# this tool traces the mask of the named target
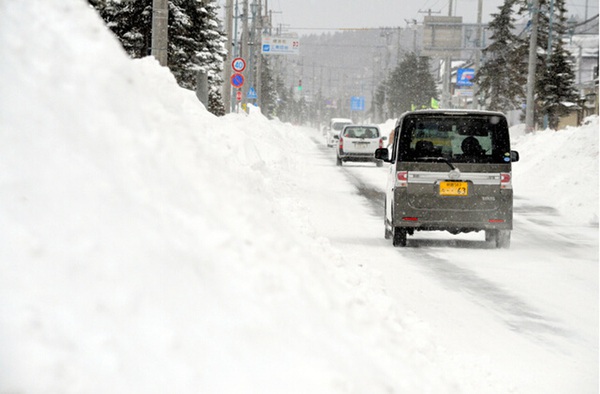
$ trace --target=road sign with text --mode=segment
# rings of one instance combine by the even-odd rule
[[[300,42],[298,38],[282,37],[263,36],[262,41],[261,53],[267,55],[299,55],[300,46]]]

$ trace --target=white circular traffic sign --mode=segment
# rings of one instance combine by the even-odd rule
[[[243,72],[246,67],[246,61],[242,58],[238,57],[238,58],[233,59],[232,64],[232,69],[237,72]]]

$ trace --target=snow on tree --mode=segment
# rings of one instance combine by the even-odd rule
[[[209,93],[208,110],[217,115],[224,115],[225,109],[220,91],[223,81],[221,75],[226,54],[225,35],[220,28],[218,16],[218,5],[216,0],[169,0],[168,29],[168,66],[181,87],[195,90],[197,74],[200,70],[208,76]],[[127,53],[135,59],[151,55],[152,30],[152,0],[131,0],[127,1],[105,0],[88,0],[91,5],[95,7],[108,26],[118,37]]]
[[[488,109],[504,112],[520,108],[521,104],[526,99],[527,67],[525,61],[527,57],[527,43],[513,32],[514,26],[515,0],[507,0],[499,9],[499,13],[492,14],[493,18],[488,26],[491,33],[490,39],[494,42],[482,51],[484,62],[474,79],[485,102]]]
[[[397,117],[404,112],[409,111],[413,108],[429,107],[432,98],[437,99],[438,95],[434,77],[431,73],[429,65],[429,58],[425,57],[418,57],[414,52],[409,52],[405,56],[391,73],[387,81],[387,87],[385,93],[390,116]]]
[[[275,116],[277,107],[277,89],[276,82],[273,77],[273,70],[268,56],[259,55],[262,56],[261,81],[261,93],[262,97],[261,104],[261,110],[268,118],[272,118]]]
[[[564,0],[539,0],[540,6],[538,24],[538,61],[536,69],[535,99],[536,111],[535,117],[538,124],[543,124],[546,118],[549,128],[556,128],[560,117],[568,112],[568,107],[577,103],[577,93],[575,87],[575,77],[570,53],[565,49],[563,40],[566,36],[568,29],[567,19],[566,15],[567,11]],[[522,6],[520,12],[522,14],[528,12],[528,1],[520,0]]]
[[[203,6],[200,10],[202,23],[200,32],[201,40],[201,50],[199,54],[200,64],[208,75],[209,87],[209,110],[213,113],[220,116],[225,115],[225,108],[221,94],[221,87],[223,83],[222,75],[224,60],[226,59],[227,51],[225,43],[227,38],[220,26],[218,15],[218,4],[216,0],[203,0]]]
[[[547,68],[543,70],[542,78],[538,82],[538,88],[543,94],[539,101],[540,103],[541,112],[548,117],[548,126],[552,129],[557,129],[560,117],[569,113],[571,107],[577,104],[578,99],[578,95],[575,89],[575,76],[573,70],[573,63],[568,52],[565,48],[562,40],[558,40],[558,42],[551,53],[547,62]]]

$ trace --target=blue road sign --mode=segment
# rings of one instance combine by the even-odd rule
[[[242,74],[238,73],[234,73],[231,77],[231,85],[236,88],[240,88],[243,86],[244,82],[244,77]]]
[[[257,95],[256,90],[252,87],[250,87],[247,94],[247,98],[250,99],[257,99]]]
[[[364,111],[365,109],[365,100],[364,96],[352,96],[351,99],[351,110],[354,111]]]

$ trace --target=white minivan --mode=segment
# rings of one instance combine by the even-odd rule
[[[326,135],[326,142],[328,147],[333,147],[335,143],[334,136],[339,136],[339,134],[347,124],[348,126],[354,122],[350,119],[346,118],[332,118],[328,127]]]

